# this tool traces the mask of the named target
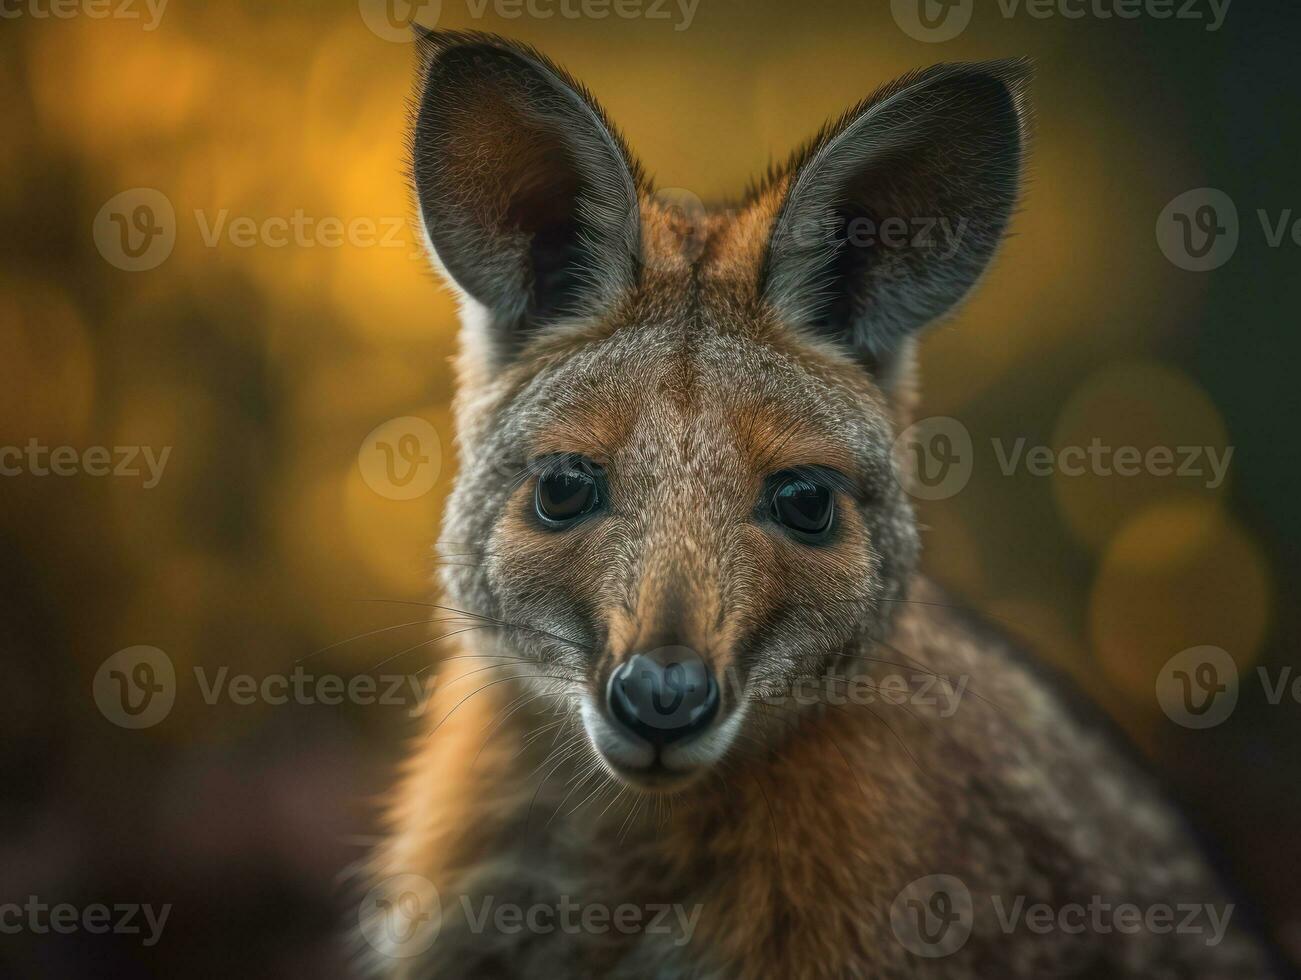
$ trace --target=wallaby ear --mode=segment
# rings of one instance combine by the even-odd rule
[[[787,322],[805,326],[844,343],[888,386],[898,372],[913,333],[954,306],[979,278],[999,243],[1017,199],[1026,131],[1026,89],[1031,71],[1024,60],[962,65],[942,65],[902,78],[848,112],[769,179],[766,193],[784,193],[774,220],[761,277],[763,295]]]
[[[581,86],[536,51],[491,35],[416,30],[422,68],[411,143],[413,184],[432,257],[464,294],[487,310],[485,315],[466,316],[467,329],[487,330],[489,350],[499,359],[508,358],[535,329],[557,320],[596,313],[636,283],[640,265],[639,170],[600,109]]]

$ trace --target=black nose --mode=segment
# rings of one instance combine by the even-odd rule
[[[612,717],[626,729],[655,745],[661,745],[680,740],[703,731],[713,719],[719,706],[719,689],[713,673],[699,656],[686,647],[666,647],[646,653],[635,654],[612,673],[607,690],[607,701]]]

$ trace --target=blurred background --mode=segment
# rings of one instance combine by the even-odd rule
[[[441,502],[456,469],[449,414],[455,309],[413,245],[403,173],[405,113],[412,69],[405,0],[282,3],[4,0],[0,45],[0,441],[0,901],[172,904],[160,941],[146,948],[141,935],[15,933],[0,940],[0,975],[347,976],[353,869],[376,834],[377,802],[417,725],[410,678],[424,679],[436,654],[418,601],[428,600]],[[732,0],[602,3],[429,0],[414,15],[426,25],[499,32],[537,44],[592,87],[660,185],[725,199],[845,107],[896,75],[928,63],[1030,54],[1038,61],[1033,176],[1010,240],[975,298],[923,345],[923,414],[956,418],[971,438],[970,473],[960,491],[920,503],[929,573],[1066,670],[1119,721],[1194,817],[1275,938],[1301,959],[1301,703],[1269,697],[1297,660],[1301,464],[1296,429],[1301,196],[1295,3],[1192,6],[1202,19],[1104,16],[1106,2],[1040,17],[1013,3],[933,4],[909,19],[908,0],[801,4]],[[1230,463],[1217,481],[1204,451],[1193,474],[1042,474],[1006,460],[1021,447],[1208,447]],[[1156,696],[1164,664],[1199,645],[1224,649],[1240,673],[1236,708],[1211,728],[1180,724]],[[292,678],[295,669],[313,679],[305,697],[240,697],[234,678]],[[383,679],[373,696],[324,697],[321,677]],[[1169,229],[1227,229],[1209,253],[1192,237],[1183,255]],[[159,700],[111,703],[115,683],[168,690]]]

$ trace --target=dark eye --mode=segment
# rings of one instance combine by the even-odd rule
[[[834,495],[828,487],[799,474],[784,474],[776,478],[771,500],[771,517],[779,524],[803,538],[814,540],[822,538],[830,530],[834,514]]]
[[[555,527],[566,525],[596,510],[601,504],[600,483],[595,465],[586,460],[566,460],[560,465],[541,474],[538,479],[535,491],[535,510],[545,524]]]

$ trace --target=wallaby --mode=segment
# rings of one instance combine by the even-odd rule
[[[376,971],[395,977],[925,977],[1256,978],[1276,975],[1267,946],[1248,929],[1187,828],[1105,724],[1063,696],[1050,676],[918,574],[918,533],[895,440],[915,411],[914,348],[920,329],[951,311],[985,270],[1016,208],[1026,152],[1030,66],[1019,60],[933,66],[888,85],[843,115],[729,208],[697,214],[659,196],[588,91],[536,50],[490,35],[420,31],[410,170],[427,248],[462,304],[457,430],[460,469],[444,515],[441,628],[459,635],[441,665],[428,723],[390,810],[391,833],[376,855],[361,921]]]

